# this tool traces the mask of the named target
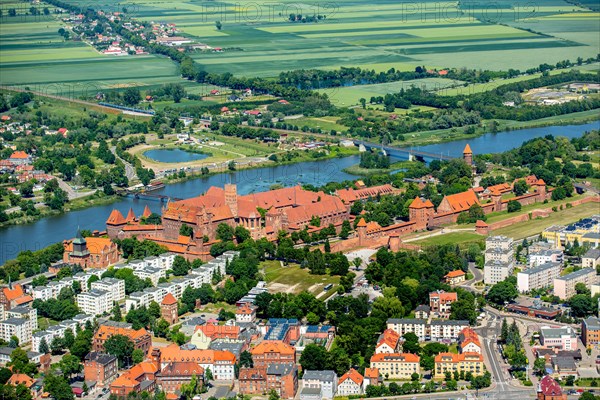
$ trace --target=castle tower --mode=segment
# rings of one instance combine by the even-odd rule
[[[152,213],[148,206],[149,205],[146,205],[143,211],[142,217],[147,218],[150,216],[151,216]]]
[[[500,192],[495,189],[491,192],[491,199],[494,204],[495,204],[494,211],[501,211],[502,205],[502,196]]]
[[[225,202],[230,208],[234,218],[238,218],[237,192],[237,186],[234,184],[225,184],[224,186],[225,198]]]
[[[122,227],[126,225],[126,221],[122,214],[114,208],[106,222],[108,236],[112,239],[117,238],[118,234]]]
[[[409,221],[415,221],[417,229],[423,229],[427,227],[430,218],[434,213],[434,207],[433,203],[429,200],[424,201],[417,196],[409,206]]]
[[[170,324],[175,324],[178,320],[178,304],[176,299],[171,293],[167,293],[162,302],[161,303],[161,314],[162,318],[166,320]]]
[[[126,220],[127,223],[134,222],[135,220],[135,215],[132,208],[131,207],[127,215]]]
[[[538,201],[543,202],[546,198],[546,186],[545,181],[540,178],[534,185],[537,193],[538,193]]]
[[[366,229],[367,225],[364,219],[365,218],[361,218],[356,227],[357,232],[359,240],[359,245],[361,246],[365,244],[366,242]]]
[[[473,154],[469,144],[466,144],[466,145],[463,151],[463,160],[470,166],[472,166],[473,162]]]

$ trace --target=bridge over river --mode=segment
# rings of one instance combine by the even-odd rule
[[[367,149],[383,149],[387,155],[393,158],[408,159],[412,159],[413,157],[421,161],[425,161],[425,158],[432,160],[434,159],[445,160],[449,160],[457,158],[448,154],[438,153],[440,154],[414,149],[410,149],[372,143],[364,141],[355,140],[354,143],[357,146],[363,145]]]

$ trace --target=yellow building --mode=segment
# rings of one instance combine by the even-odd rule
[[[483,355],[476,353],[464,353],[460,354],[446,353],[440,353],[435,358],[434,378],[439,379],[444,379],[446,371],[452,374],[456,371],[459,373],[463,370],[465,374],[470,371],[475,376],[483,375],[485,371]]]
[[[581,245],[588,245],[592,247],[598,247],[600,244],[600,215],[595,215],[591,217],[583,219],[573,224],[566,226],[551,226],[542,232],[542,237],[558,248],[567,244],[568,243],[573,244],[576,240]]]
[[[409,353],[380,353],[372,356],[370,360],[370,367],[378,369],[381,376],[382,376],[386,379],[411,379],[411,375],[414,373],[420,374],[420,357],[417,355]]]

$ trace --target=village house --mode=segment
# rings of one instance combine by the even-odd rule
[[[32,163],[32,156],[28,154],[23,151],[14,151],[10,156],[8,160],[13,166],[22,165],[28,165]]]
[[[400,341],[400,335],[391,329],[386,329],[380,336],[376,345],[375,354],[386,353],[395,353],[398,349]]]
[[[236,323],[252,323],[256,321],[256,307],[249,303],[245,303],[236,309]]]
[[[482,349],[480,341],[478,336],[476,332],[471,328],[467,327],[460,332],[458,340],[459,344],[458,348],[461,353],[475,353],[482,354]]]

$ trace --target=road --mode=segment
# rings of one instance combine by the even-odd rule
[[[125,166],[125,170],[126,176],[130,182],[131,181],[137,178],[134,167],[128,162],[119,157],[116,152],[116,148],[117,147],[114,146],[110,147],[110,151],[115,155],[116,159],[120,160]]]

